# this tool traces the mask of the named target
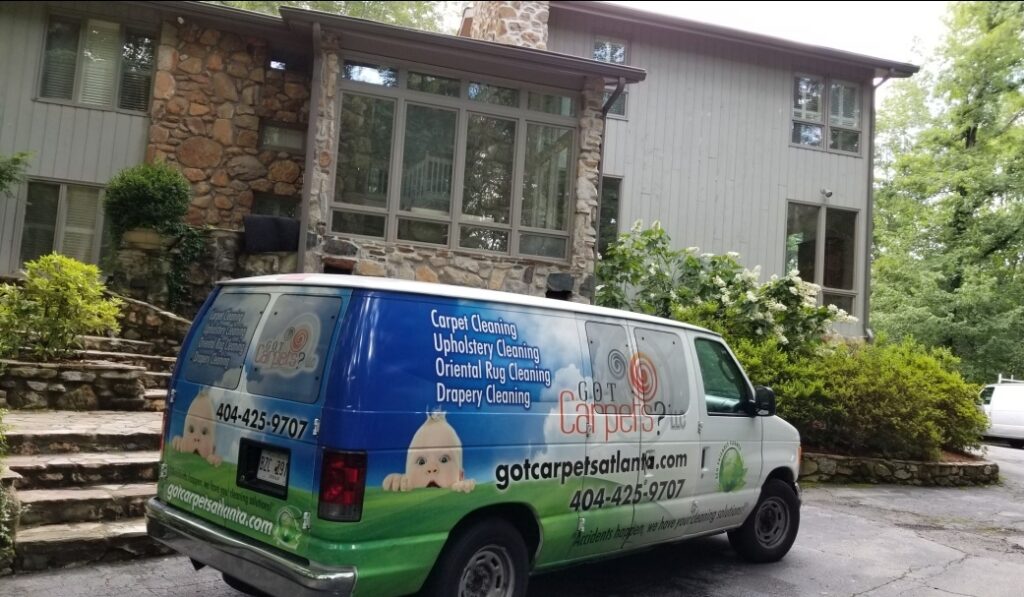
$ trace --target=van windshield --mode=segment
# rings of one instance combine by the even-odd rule
[[[319,292],[312,294],[299,293],[297,288],[275,287],[249,291],[243,288],[222,291],[204,315],[196,334],[189,346],[181,374],[190,382],[249,393],[310,403],[317,400],[331,340],[343,307],[345,291]]]

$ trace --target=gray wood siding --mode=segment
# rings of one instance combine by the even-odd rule
[[[605,151],[604,175],[622,177],[619,231],[627,230],[635,220],[660,221],[678,247],[695,246],[709,253],[739,252],[747,267],[762,266],[762,277],[784,273],[787,203],[793,201],[824,205],[823,186],[834,191],[828,205],[858,210],[856,291],[858,316],[863,310],[869,162],[867,148],[871,84],[870,73],[729,42],[576,15],[552,11],[549,36],[549,50],[590,58],[594,37],[603,36],[626,40],[628,64],[648,70],[648,80],[628,88],[627,119],[609,119]],[[793,77],[797,73],[832,76],[862,85],[861,158],[796,147],[789,145]]]
[[[42,61],[48,10],[75,10],[71,3],[58,3],[48,7],[45,3],[1,2],[0,7],[0,63],[0,155],[29,150],[32,154],[28,177],[104,185],[120,169],[143,162],[149,124],[148,116],[65,105],[36,100]],[[0,274],[12,272],[18,268],[17,254],[25,197],[25,185],[21,185],[14,198],[4,198],[0,211]],[[134,22],[156,22],[151,15],[134,7],[100,6],[90,3],[90,13],[100,10],[119,13],[109,17],[120,22],[118,17],[131,16]]]

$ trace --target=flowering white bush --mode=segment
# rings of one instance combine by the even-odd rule
[[[790,350],[800,350],[820,342],[828,333],[833,323],[855,321],[848,314],[832,305],[825,307],[817,305],[818,286],[802,280],[794,269],[783,277],[775,276],[761,284],[759,267],[749,271],[738,262],[739,254],[732,252],[722,255],[702,253],[695,247],[678,250],[672,249],[670,238],[657,222],[646,230],[638,221],[629,232],[620,236],[598,263],[597,274],[601,284],[597,289],[597,304],[671,318],[708,327],[736,339],[773,340]]]

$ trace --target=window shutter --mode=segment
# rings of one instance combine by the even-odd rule
[[[99,106],[112,106],[118,60],[121,48],[119,24],[90,19],[85,26],[85,41],[83,53],[82,78],[79,94],[79,101],[84,104]]]
[[[78,52],[80,26],[78,22],[56,19],[51,19],[48,25],[40,97],[72,100]]]
[[[95,251],[98,234],[100,189],[68,185],[66,196],[66,213],[62,236],[61,253],[87,263],[95,262]]]
[[[119,103],[119,107],[127,110],[146,111],[149,106],[154,50],[154,43],[152,38],[146,35],[129,31],[126,35],[125,42],[122,48],[121,81]]]
[[[830,106],[829,111],[831,126],[859,129],[860,114],[858,88],[856,86],[839,83],[833,83],[830,92]]]

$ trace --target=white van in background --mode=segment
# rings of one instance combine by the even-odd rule
[[[985,433],[987,437],[1007,440],[1011,447],[1018,448],[1024,448],[1024,380],[1005,380],[1001,378],[999,383],[986,386],[981,393],[982,408],[989,419],[989,430]]]

